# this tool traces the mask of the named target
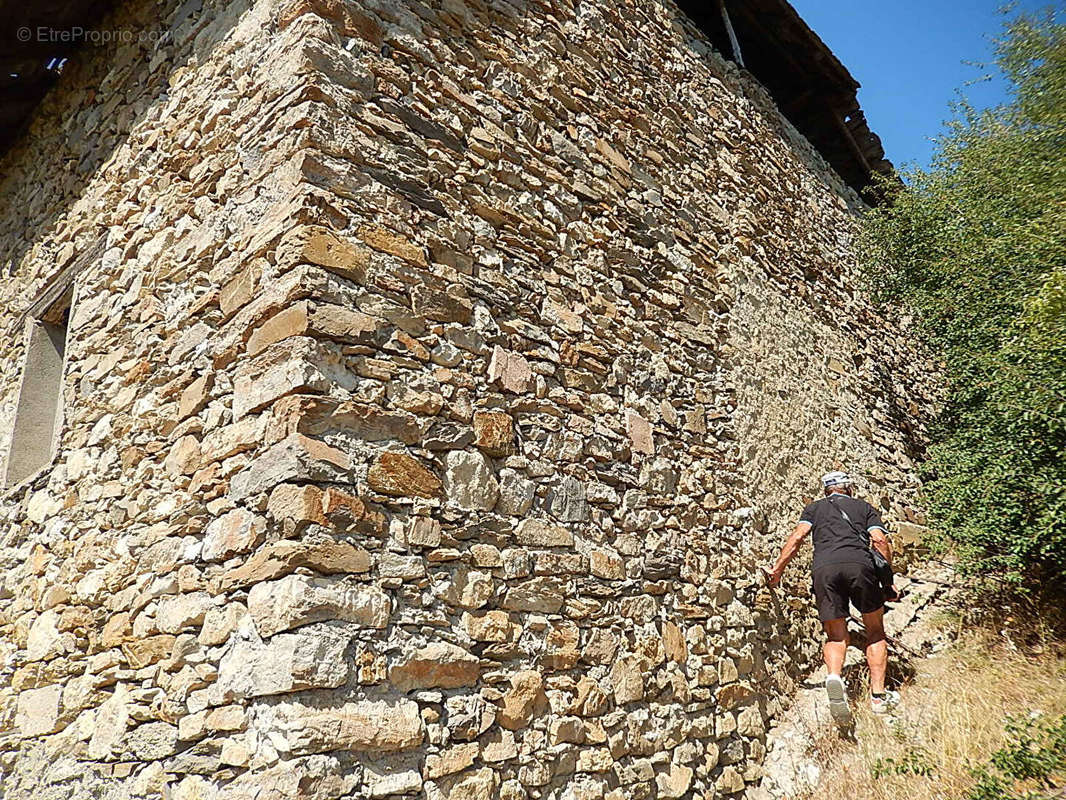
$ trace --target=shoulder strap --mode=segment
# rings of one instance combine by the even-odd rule
[[[826,498],[840,514],[846,522],[859,537],[866,547],[871,547],[870,537],[867,532],[853,522],[844,509],[842,508],[833,501],[833,494]]]

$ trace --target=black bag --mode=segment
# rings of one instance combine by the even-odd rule
[[[871,555],[876,575],[887,597],[891,597],[895,594],[893,586],[894,580],[893,570],[891,565],[877,549],[873,547],[868,532],[855,524],[843,509],[834,503],[831,495],[828,499],[839,512],[848,525],[854,530],[867,547]]]

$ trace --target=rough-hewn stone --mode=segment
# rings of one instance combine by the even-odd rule
[[[159,34],[77,51],[0,164],[0,475],[7,475],[29,341],[21,315],[44,296],[60,298],[43,316],[66,327],[54,454],[24,485],[0,488],[0,657],[1,784],[10,799],[336,800],[396,797],[597,800],[738,795],[757,772],[767,728],[790,681],[816,657],[808,610],[771,604],[759,571],[826,469],[844,467],[870,479],[859,487],[908,541],[924,530],[911,454],[920,451],[933,394],[904,326],[884,326],[855,279],[854,216],[862,204],[784,118],[755,79],[722,59],[668,0],[513,3],[245,0],[235,3],[121,0],[96,28]],[[800,569],[784,589],[806,598]]]
[[[282,631],[315,622],[333,619],[342,619],[372,628],[384,628],[388,623],[390,612],[390,597],[378,588],[346,584],[341,580],[329,578],[314,578],[298,575],[290,575],[280,580],[256,583],[248,593],[248,610],[261,636],[268,637]]]
[[[346,703],[335,708],[317,708],[304,706],[298,702],[284,703],[277,707],[267,730],[279,732],[288,752],[297,755],[338,750],[381,752],[400,751],[416,747],[423,741],[424,729],[416,702],[401,699],[389,701],[363,701]]]

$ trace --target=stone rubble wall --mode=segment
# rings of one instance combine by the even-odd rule
[[[857,287],[851,243],[858,200],[778,113],[762,88],[711,51],[669,1],[249,0],[188,5],[122,4],[111,24],[170,30],[164,41],[95,52],[64,75],[19,145],[3,159],[0,216],[0,438],[7,435],[17,399],[23,341],[13,322],[51,277],[105,235],[104,254],[79,277],[68,344],[61,445],[53,468],[0,498],[0,648],[0,779],[5,797],[340,798],[396,797],[597,800],[728,797],[758,781],[767,725],[817,652],[805,578],[795,569],[788,604],[771,598],[758,575],[824,470],[841,465],[866,477],[868,496],[902,527],[922,523],[911,462],[930,403],[925,367],[895,322],[879,319]]]

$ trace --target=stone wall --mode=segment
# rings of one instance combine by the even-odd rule
[[[341,798],[716,798],[740,793],[758,778],[766,725],[818,649],[801,569],[772,597],[757,576],[825,469],[841,465],[866,476],[868,493],[892,521],[919,523],[911,461],[928,403],[922,366],[896,325],[880,320],[856,287],[851,239],[858,202],[752,81],[713,53],[668,0],[612,2],[252,0],[191,5],[124,4],[107,26],[169,32],[88,55],[66,72],[17,147],[4,158],[0,214],[0,462],[7,449],[24,357],[19,315],[56,274],[101,246],[77,279],[66,353],[62,431],[54,464],[0,499],[1,779],[6,797]]]

